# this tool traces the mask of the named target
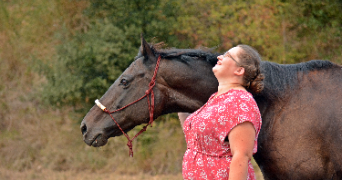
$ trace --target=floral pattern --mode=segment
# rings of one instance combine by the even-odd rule
[[[214,98],[215,94],[210,97],[206,104],[188,117],[184,123],[183,129],[187,144],[187,149],[183,158],[183,178],[187,180],[197,180],[212,179],[219,180],[228,179],[229,175],[229,169],[232,155],[229,144],[224,142],[225,139],[230,131],[237,125],[247,121],[252,123],[256,131],[256,135],[254,143],[253,153],[257,153],[257,139],[261,126],[261,118],[259,109],[252,95],[247,91],[230,89],[229,91]],[[249,160],[247,180],[254,180],[255,176],[253,166]]]

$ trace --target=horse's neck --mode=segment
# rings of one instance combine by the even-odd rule
[[[165,72],[165,80],[170,87],[168,90],[168,100],[167,102],[169,111],[176,112],[193,112],[199,108],[209,99],[210,95],[217,91],[218,83],[212,71],[212,65],[202,60],[193,60],[188,62],[185,64],[173,64],[174,62],[170,62],[166,65],[168,69],[169,68],[167,72]]]

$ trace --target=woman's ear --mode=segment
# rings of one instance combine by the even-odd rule
[[[243,76],[245,72],[245,68],[243,67],[239,67],[239,68],[235,70],[234,74],[239,76]]]

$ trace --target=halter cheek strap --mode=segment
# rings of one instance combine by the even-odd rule
[[[153,119],[154,105],[154,95],[153,88],[155,85],[156,80],[156,76],[158,71],[161,58],[160,56],[159,56],[157,61],[154,73],[152,78],[149,84],[149,88],[150,89],[146,90],[145,95],[133,102],[119,109],[112,111],[107,110],[107,108],[102,104],[100,102],[97,98],[95,101],[96,105],[103,111],[109,114],[112,119],[119,128],[124,135],[126,136],[127,140],[128,140],[127,145],[129,148],[129,156],[133,158],[132,141],[143,132],[146,131],[148,125],[152,125],[154,118]],[[144,126],[132,139],[128,136],[117,122],[112,115],[112,113],[114,113],[124,109],[133,104],[141,100],[146,97],[147,97],[150,120],[147,125]],[[149,94],[151,94],[149,99]],[[150,99],[151,97],[151,101]]]

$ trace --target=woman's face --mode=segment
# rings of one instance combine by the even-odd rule
[[[237,69],[238,68],[240,67],[239,62],[238,56],[237,55],[238,53],[241,49],[238,47],[233,47],[224,54],[217,57],[218,60],[216,65],[212,69],[216,77],[227,77],[232,76]]]

